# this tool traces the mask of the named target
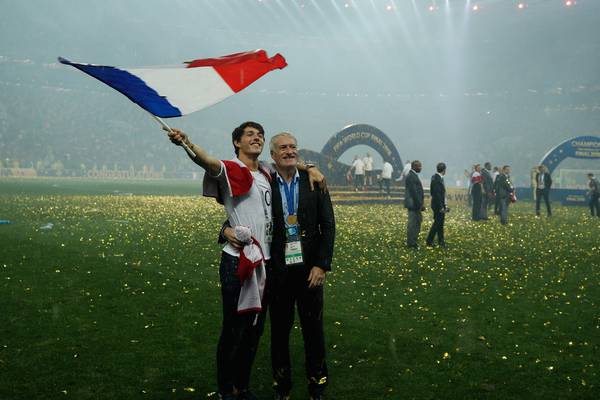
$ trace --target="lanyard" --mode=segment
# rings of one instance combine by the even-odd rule
[[[295,215],[296,213],[295,200],[296,178],[294,176],[288,188],[287,182],[283,181],[283,183],[286,199],[288,214],[289,215]]]

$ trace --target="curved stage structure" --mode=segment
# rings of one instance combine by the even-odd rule
[[[349,165],[339,162],[338,159],[349,149],[355,146],[361,145],[365,145],[370,147],[380,155],[384,161],[390,162],[394,169],[394,177],[398,176],[403,168],[403,164],[399,152],[386,134],[374,126],[366,124],[354,124],[346,127],[331,137],[320,152],[305,149],[301,149],[299,153],[303,160],[317,164],[327,177],[329,182],[335,185],[342,185],[346,184],[346,174],[350,167]]]

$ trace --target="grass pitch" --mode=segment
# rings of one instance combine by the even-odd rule
[[[328,275],[325,292],[325,326],[331,382],[327,394],[332,399],[595,399],[600,392],[598,370],[600,363],[600,219],[589,219],[586,209],[555,206],[555,217],[535,219],[531,202],[512,207],[509,226],[501,226],[496,220],[485,223],[470,222],[468,209],[454,209],[446,220],[448,250],[424,248],[416,252],[405,249],[406,213],[399,205],[336,206],[337,233],[333,272]],[[197,183],[31,180],[0,180],[0,218],[13,221],[0,227],[0,399],[205,399],[216,389],[215,354],[221,317],[218,277],[219,248],[215,239],[225,212],[211,200],[189,195],[200,191]],[[268,325],[254,366],[252,386],[260,398],[271,399]],[[301,337],[298,328],[293,331],[294,399],[306,398]],[[422,223],[425,235],[432,221],[430,212]],[[170,190],[179,196],[165,196]]]

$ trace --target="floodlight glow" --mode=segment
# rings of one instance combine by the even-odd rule
[[[392,11],[393,8],[392,5],[388,4],[386,7],[387,12],[388,11]]]
[[[576,3],[576,1],[574,0],[566,0],[565,3],[564,3],[566,7],[574,6]]]
[[[517,8],[522,10],[523,9],[524,9],[528,6],[524,3],[518,3]]]

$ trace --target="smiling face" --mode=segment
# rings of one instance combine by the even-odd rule
[[[291,134],[280,134],[273,137],[270,147],[271,156],[278,168],[287,169],[296,168],[298,161],[298,152],[296,139]]]
[[[235,147],[239,150],[240,153],[250,156],[258,156],[262,152],[264,144],[264,134],[262,133],[256,128],[248,126],[244,128],[243,133],[239,140],[235,140],[234,143]]]

